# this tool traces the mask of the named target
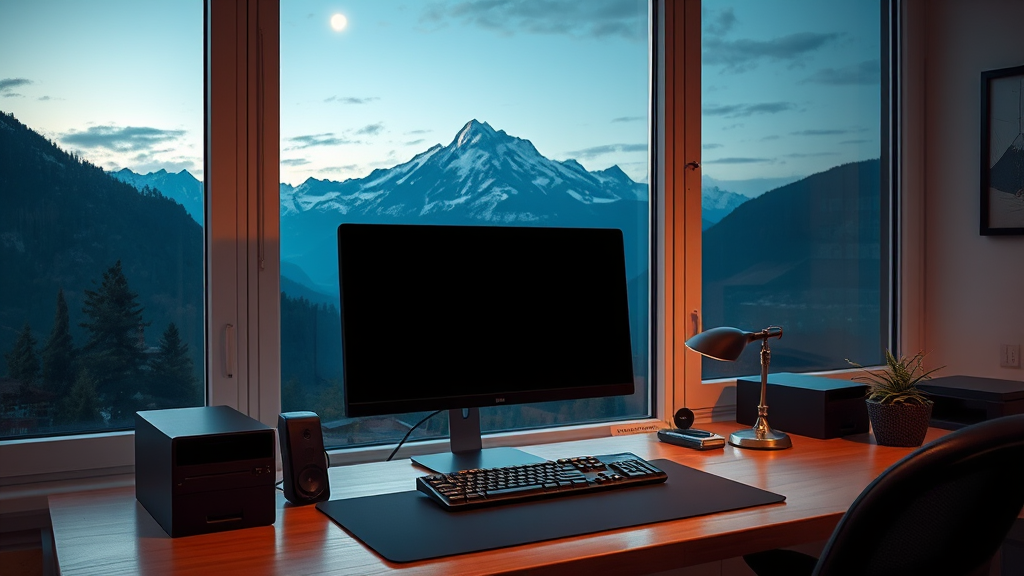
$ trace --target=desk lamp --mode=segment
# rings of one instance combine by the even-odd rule
[[[773,430],[767,422],[767,406],[765,402],[768,370],[770,361],[769,338],[782,338],[782,327],[770,326],[758,332],[748,332],[729,327],[718,327],[707,330],[688,339],[684,344],[689,348],[705,356],[722,361],[735,361],[750,342],[761,339],[761,388],[757,419],[753,428],[732,433],[729,438],[729,443],[737,447],[770,450],[788,448],[792,446],[791,439],[787,434]]]

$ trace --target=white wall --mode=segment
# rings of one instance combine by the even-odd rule
[[[917,141],[923,146],[923,185],[918,193],[923,202],[922,319],[920,323],[921,345],[928,354],[928,365],[947,365],[939,375],[959,374],[1024,381],[1024,369],[1000,368],[999,356],[1000,344],[1024,344],[1024,236],[979,236],[980,96],[980,75],[981,71],[1024,65],[1024,0],[931,0],[915,8],[924,10],[923,92],[915,104],[923,104],[923,132]]]

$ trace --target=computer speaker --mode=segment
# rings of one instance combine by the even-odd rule
[[[328,500],[330,495],[327,458],[324,445],[320,419],[316,413],[308,411],[280,413],[278,420],[278,429],[283,469],[283,491],[287,500],[296,505],[303,505]]]

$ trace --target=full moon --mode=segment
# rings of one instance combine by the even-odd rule
[[[336,31],[340,31],[344,29],[347,25],[347,18],[342,14],[339,13],[332,16],[330,22],[332,28]]]

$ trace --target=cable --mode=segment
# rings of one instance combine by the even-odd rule
[[[438,410],[430,414],[425,417],[412,427],[409,430],[395,448],[385,461],[390,461],[395,455],[399,449],[409,437],[413,431],[429,419],[441,412],[443,410]]]

